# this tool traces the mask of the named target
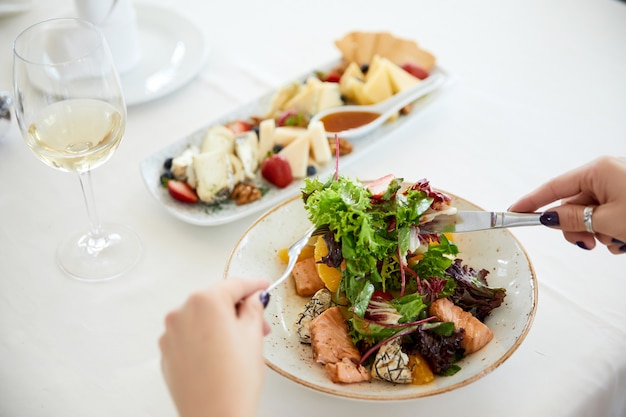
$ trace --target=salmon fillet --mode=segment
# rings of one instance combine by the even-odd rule
[[[470,313],[455,305],[452,301],[447,298],[441,298],[432,303],[429,310],[430,314],[436,316],[440,321],[453,322],[456,328],[463,328],[465,331],[463,339],[460,346],[465,349],[465,354],[470,354],[479,350],[492,340],[493,336],[493,332],[483,323]]]
[[[339,362],[333,363],[327,363],[325,366],[326,371],[332,382],[353,383],[367,381],[372,379],[370,372],[364,367],[351,361],[346,357]]]
[[[311,343],[313,350],[313,357],[316,362],[324,364],[341,362],[344,359],[348,359],[354,363],[358,363],[361,357],[360,353],[351,340],[348,333],[348,328],[343,315],[339,307],[335,306],[328,309],[312,320],[309,327],[311,338]]]
[[[294,267],[292,274],[293,275],[297,294],[301,296],[310,296],[314,294],[319,290],[326,286],[319,276],[315,265],[315,261],[313,257],[309,257],[297,262]]]

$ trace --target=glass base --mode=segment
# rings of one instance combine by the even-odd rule
[[[127,227],[120,225],[104,224],[102,228],[102,234],[96,238],[89,234],[77,233],[62,242],[57,249],[57,263],[62,270],[73,278],[87,282],[97,282],[104,281],[119,277],[134,267],[141,257],[142,247],[140,240],[136,233]]]

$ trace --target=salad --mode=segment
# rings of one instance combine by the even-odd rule
[[[461,369],[456,363],[463,357],[479,350],[492,340],[493,333],[483,322],[491,311],[501,305],[506,295],[505,289],[489,287],[487,280],[488,271],[464,264],[456,244],[446,234],[420,234],[420,226],[438,216],[456,213],[449,196],[432,188],[426,179],[407,185],[402,179],[389,175],[367,184],[337,174],[325,182],[315,178],[306,179],[301,192],[309,219],[317,228],[311,243],[312,247],[295,266],[293,274],[298,294],[312,296],[296,322],[300,342],[311,344],[314,361],[323,365],[332,382],[348,383],[366,381],[374,378],[395,383],[423,384],[433,381],[436,376],[452,375]]]

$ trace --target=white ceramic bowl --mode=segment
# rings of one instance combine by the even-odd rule
[[[447,392],[466,385],[489,373],[510,357],[524,339],[531,326],[536,308],[537,288],[534,270],[523,248],[508,230],[496,230],[457,234],[453,238],[459,247],[459,256],[465,263],[477,269],[485,269],[490,272],[487,278],[490,285],[507,289],[507,295],[503,304],[492,312],[485,322],[494,333],[494,339],[484,348],[458,362],[462,369],[453,376],[436,378],[434,382],[424,385],[396,385],[379,381],[375,381],[353,384],[336,384],[329,380],[322,365],[315,363],[312,358],[311,347],[300,343],[295,330],[295,322],[307,299],[296,294],[293,281],[289,280],[273,291],[265,315],[272,329],[265,342],[265,357],[267,365],[273,370],[297,383],[321,392],[342,397],[369,400],[401,400],[418,398]],[[278,277],[285,266],[277,258],[277,251],[290,245],[310,227],[301,197],[297,196],[275,207],[258,219],[243,235],[232,252],[226,267],[225,274],[226,279],[242,279],[263,277],[271,279]],[[448,193],[453,199],[453,205],[461,209],[482,210],[476,206],[463,199]]]

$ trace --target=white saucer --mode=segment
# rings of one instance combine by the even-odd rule
[[[7,16],[27,11],[33,8],[34,5],[32,0],[0,0],[0,17]]]
[[[121,80],[126,100],[128,106],[140,104],[162,97],[182,87],[197,75],[205,63],[209,52],[209,45],[206,34],[195,24],[172,9],[167,9],[144,4],[135,4],[137,14],[141,59],[135,67],[121,75]]]

